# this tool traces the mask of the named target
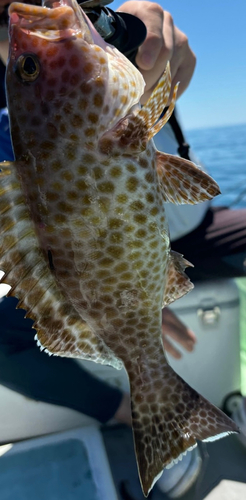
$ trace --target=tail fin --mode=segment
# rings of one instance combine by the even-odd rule
[[[144,495],[148,496],[150,490],[161,475],[164,468],[177,461],[181,454],[197,445],[197,440],[207,441],[218,439],[233,432],[239,432],[236,424],[220,410],[207,401],[180,378],[167,363],[159,369],[159,373],[150,381],[148,377],[142,377],[147,382],[139,388],[139,379],[130,380],[132,404],[132,422],[136,455],[140,479]]]

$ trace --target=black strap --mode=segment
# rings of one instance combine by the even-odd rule
[[[185,159],[190,160],[189,153],[189,149],[190,147],[188,143],[186,143],[185,139],[182,132],[181,128],[176,117],[175,108],[168,122],[172,129],[176,139],[179,145],[178,150],[177,150],[180,156]],[[164,110],[163,114],[166,114],[165,113],[168,108],[166,107]]]

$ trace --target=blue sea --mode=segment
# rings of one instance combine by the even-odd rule
[[[246,124],[240,125],[191,130],[186,132],[186,139],[208,172],[216,181],[219,185],[222,194],[212,202],[216,205],[222,205],[231,206],[237,208],[246,208]]]

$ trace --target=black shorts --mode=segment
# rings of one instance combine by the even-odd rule
[[[225,207],[211,207],[206,214],[205,218],[200,226],[187,235],[171,243],[172,249],[184,255],[184,257],[194,265],[194,268],[187,268],[186,272],[193,281],[197,281],[227,278],[246,277],[246,209],[231,210]]]

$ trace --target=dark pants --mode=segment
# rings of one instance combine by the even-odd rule
[[[23,318],[25,313],[22,309],[15,309],[18,301],[13,298],[5,298],[0,301],[0,384],[1,384],[30,398],[71,408],[96,419],[103,423],[113,417],[122,399],[122,392],[110,386],[92,375],[80,366],[76,361],[66,358],[47,355],[38,348],[34,339],[35,331],[32,327],[32,320]]]
[[[189,234],[171,243],[172,249],[184,255],[184,257],[194,265],[194,269],[190,267],[185,270],[193,282],[200,281],[224,278],[233,278],[246,276],[246,209],[236,210],[231,210],[224,207],[211,207],[208,211],[201,225]]]
[[[56,357],[50,357],[45,353],[40,351],[34,340],[34,331],[31,327],[32,321],[24,318],[24,311],[15,309],[17,302],[13,297],[0,301],[0,383],[31,398],[72,408],[104,422],[112,418],[120,403],[122,396],[120,391],[95,378],[73,360]],[[245,276],[246,242],[246,210],[210,209],[201,225],[190,234],[172,243],[172,249],[183,254],[196,267],[186,269],[192,281]]]

